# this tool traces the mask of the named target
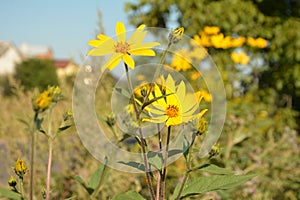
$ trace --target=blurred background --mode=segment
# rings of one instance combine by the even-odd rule
[[[116,21],[122,21],[129,30],[141,24],[145,24],[149,27],[160,27],[172,29],[182,25],[185,29],[185,33],[204,47],[218,67],[222,75],[227,97],[227,117],[220,140],[221,154],[210,162],[244,173],[253,172],[260,175],[233,191],[217,191],[197,197],[196,199],[300,199],[300,141],[299,137],[300,107],[300,0],[191,0],[187,1],[165,0],[137,0],[73,2],[56,0],[45,2],[31,0],[27,1],[2,0],[0,4],[0,111],[0,185],[7,187],[7,180],[12,173],[11,168],[19,156],[29,163],[29,154],[30,133],[18,119],[31,119],[33,115],[31,97],[39,90],[43,90],[49,85],[60,85],[65,97],[56,109],[59,117],[67,109],[71,109],[73,82],[88,49],[87,42],[101,32],[113,37]],[[73,174],[80,174],[85,179],[97,168],[98,162],[83,147],[74,128],[57,140],[55,144],[52,188],[55,199],[63,199],[75,195],[80,199],[85,199],[87,195],[80,185],[70,178]],[[112,170],[99,199],[107,199],[119,193],[132,189],[147,195],[146,183],[143,175],[132,175]],[[46,172],[47,155],[46,140],[40,137],[38,147],[38,162],[41,166],[37,172],[42,177]],[[184,170],[184,162],[178,160],[170,171],[168,179],[172,180],[168,186],[171,192]],[[35,191],[40,193],[45,182],[44,178],[40,178],[36,181],[40,188]],[[177,70],[189,75],[189,67],[183,68],[170,64]],[[194,79],[196,75],[191,73],[189,78]],[[97,92],[100,98],[105,91]]]

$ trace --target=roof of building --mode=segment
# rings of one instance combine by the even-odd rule
[[[70,62],[70,60],[55,60],[55,64],[54,62],[56,68],[58,69],[61,68],[66,68]]]
[[[14,44],[8,41],[0,41],[0,57],[6,53],[6,52],[9,48],[13,48],[17,53],[21,58],[21,54],[20,51],[16,48]]]

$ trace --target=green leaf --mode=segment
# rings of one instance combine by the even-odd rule
[[[148,162],[157,169],[160,170],[162,169],[163,163],[163,158],[161,153],[157,152],[155,152],[149,151],[147,155],[148,159]]]
[[[15,200],[24,200],[24,198],[18,193],[11,190],[5,189],[7,188],[0,187],[0,194],[4,195],[2,196],[4,197]]]
[[[230,189],[240,185],[247,181],[256,176],[255,174],[251,174],[247,175],[218,175],[203,177],[195,178],[188,181],[185,186],[180,196],[181,198],[199,194],[202,194],[210,191]],[[180,182],[176,187],[173,194],[172,199],[175,199],[178,194],[181,184]]]
[[[198,169],[202,171],[214,174],[222,175],[222,174],[224,175],[233,174],[236,172],[228,169],[222,168],[212,164],[205,164],[203,165],[202,165],[198,167],[195,168]]]
[[[59,127],[58,131],[60,132],[66,130],[74,125],[72,124],[68,124],[70,125],[66,125]]]
[[[21,118],[17,118],[18,121],[26,125],[28,129],[29,127],[30,129],[30,123],[25,120]]]
[[[168,157],[171,157],[175,155],[183,153],[182,152],[182,150],[178,149],[173,149],[168,152]]]
[[[131,161],[132,162],[129,162],[119,161],[119,163],[129,166],[133,167],[134,168],[138,169],[144,172],[145,172],[145,168],[144,164]]]
[[[189,153],[190,145],[189,141],[188,140],[184,134],[183,147],[183,154],[186,160],[187,160],[187,157]]]
[[[132,96],[128,93],[129,92],[121,88],[115,88],[116,91],[122,95],[128,98],[129,100],[131,97]]]
[[[119,194],[112,199],[113,200],[145,200],[145,198],[144,198],[138,193],[135,191],[131,190],[125,193]]]
[[[100,181],[107,163],[107,161],[106,159],[104,164],[101,163],[100,165],[95,171],[91,177],[89,183],[89,187],[95,190],[99,183],[99,181]]]
[[[94,192],[94,189],[89,187],[85,182],[80,176],[76,175],[77,176],[73,176],[72,178],[82,185],[90,195],[91,194]]]
[[[122,138],[117,142],[120,143],[131,137],[133,137],[133,135],[126,133],[125,133]]]

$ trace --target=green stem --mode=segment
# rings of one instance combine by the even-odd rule
[[[48,112],[48,149],[48,164],[47,168],[46,185],[46,200],[49,200],[50,198],[50,188],[51,170],[52,161],[53,145],[52,127],[52,109],[49,109]]]
[[[166,179],[167,165],[168,153],[169,149],[169,145],[171,130],[171,126],[168,126],[168,131],[166,145],[165,155],[164,159],[164,163],[162,175],[161,184],[162,184],[161,189],[161,199],[164,200],[165,194],[165,185]]]
[[[141,142],[141,146],[143,157],[144,164],[145,168],[145,171],[147,182],[148,187],[151,197],[152,200],[155,200],[155,196],[153,187],[152,182],[150,176],[149,169],[149,165],[146,152],[145,143],[145,142],[140,124],[140,113],[138,110],[137,104],[136,103],[131,80],[129,76],[129,72],[128,67],[126,63],[124,63],[125,67],[126,75],[129,87],[130,93],[131,94],[133,95],[133,103],[136,115],[136,119],[139,124],[139,134]]]
[[[31,133],[31,151],[30,168],[30,178],[29,195],[29,199],[32,200],[33,200],[34,188],[34,177],[35,171],[34,166],[35,162],[35,158],[36,140],[36,134],[38,127],[38,113],[36,112],[34,116],[34,122],[33,129]]]
[[[96,198],[98,195],[101,189],[102,184],[105,176],[105,172],[107,171],[105,171],[107,166],[108,158],[105,156],[104,160],[103,169],[101,173],[101,176],[98,184],[91,196],[91,199],[96,199]]]
[[[19,179],[20,188],[18,189],[20,189],[20,193],[23,198],[24,189],[24,185],[23,178],[24,177],[20,178]]]
[[[190,164],[191,158],[189,150],[192,148],[196,137],[197,136],[196,133],[193,133],[192,138],[191,144],[189,148],[187,149],[188,153],[188,156],[186,162],[186,172],[185,172],[183,180],[181,186],[177,195],[176,200],[179,200],[180,198],[180,196],[182,192],[188,178],[189,171],[190,172],[193,170],[190,168]]]

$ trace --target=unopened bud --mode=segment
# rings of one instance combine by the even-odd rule
[[[17,182],[15,178],[11,176],[8,180],[8,182],[9,186],[14,187],[17,185]]]
[[[174,44],[180,41],[182,37],[184,32],[184,28],[183,27],[179,27],[175,29],[169,34],[169,42],[170,44]]]

